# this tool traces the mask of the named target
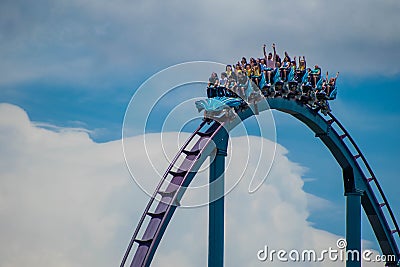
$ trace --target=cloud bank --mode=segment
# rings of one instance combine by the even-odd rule
[[[261,56],[263,43],[277,43],[280,55],[286,50],[293,56],[307,55],[309,64],[319,64],[333,73],[337,71],[360,74],[380,73],[392,75],[400,73],[400,66],[391,63],[399,61],[400,27],[397,23],[400,3],[395,0],[380,2],[370,0],[364,1],[322,1],[314,0],[302,2],[286,1],[264,1],[258,0],[243,2],[220,1],[216,3],[210,0],[192,2],[170,1],[161,3],[157,1],[78,1],[57,1],[41,0],[34,3],[23,1],[3,1],[0,13],[0,48],[2,59],[0,70],[3,74],[1,84],[10,84],[46,78],[55,81],[67,81],[85,86],[94,85],[98,88],[111,85],[109,79],[131,81],[131,77],[151,73],[173,64],[195,60],[210,60],[230,63],[242,56]]]
[[[0,236],[0,265],[5,267],[26,266],[114,266],[119,264],[131,234],[147,201],[147,197],[131,180],[125,166],[119,141],[100,144],[93,142],[86,132],[71,130],[57,132],[35,126],[21,108],[7,104],[0,104]],[[257,251],[266,246],[277,249],[305,249],[335,247],[338,236],[313,228],[307,220],[310,213],[309,196],[302,190],[303,182],[301,178],[304,168],[288,160],[286,150],[278,145],[275,161],[269,177],[256,194],[247,194],[248,181],[244,180],[226,197],[226,266],[263,266],[267,263],[257,261]],[[202,266],[206,265],[207,245],[207,208],[178,209],[160,245],[152,266]],[[143,169],[142,175],[150,177],[156,173],[148,167],[147,157],[138,151],[137,163],[138,169]],[[235,166],[240,166],[240,152],[229,158],[231,176],[239,171]],[[130,138],[131,144],[140,147],[143,143],[143,135]],[[247,144],[241,136],[233,139],[239,150]],[[165,137],[169,143],[176,143],[176,135],[171,134]],[[155,142],[161,139],[156,135],[148,135]],[[250,158],[249,165],[256,166],[256,162]],[[160,165],[165,164],[160,152]],[[344,264],[336,263],[331,266],[341,266]],[[298,266],[314,266],[308,264]]]

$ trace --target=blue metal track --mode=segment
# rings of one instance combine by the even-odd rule
[[[176,156],[162,178],[147,206],[134,233],[120,266],[125,266],[130,253],[134,253],[130,267],[149,266],[159,243],[184,193],[186,188],[192,181],[201,165],[215,149],[215,145],[227,141],[229,131],[248,118],[255,115],[253,111],[261,112],[269,109],[273,109],[290,114],[308,126],[330,151],[343,170],[343,177],[345,194],[350,194],[356,192],[362,192],[361,203],[364,210],[376,236],[383,254],[396,256],[396,262],[386,262],[387,266],[395,266],[400,259],[399,250],[393,235],[397,233],[400,238],[400,231],[392,210],[375,175],[358,147],[345,128],[332,114],[328,114],[329,119],[325,119],[319,113],[296,101],[282,98],[269,98],[258,103],[256,108],[248,108],[238,113],[235,120],[223,122],[214,121],[209,125],[203,122],[190,137]],[[175,165],[179,157],[185,157],[183,162],[179,167]],[[368,171],[364,173],[359,163],[363,163]],[[155,201],[157,195],[161,195],[161,202]],[[144,229],[143,235],[138,239],[140,229]],[[162,185],[167,184],[166,191],[161,191]],[[346,145],[345,138],[349,139],[351,146]],[[354,156],[350,149],[355,149],[358,153]],[[144,223],[147,216],[151,219],[147,224]],[[387,209],[388,216],[386,216],[382,209]],[[134,250],[134,243],[138,243]],[[382,198],[383,202],[377,200]],[[377,189],[373,189],[372,184]]]

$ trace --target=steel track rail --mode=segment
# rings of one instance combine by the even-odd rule
[[[161,187],[164,183],[169,173],[176,163],[183,151],[193,139],[200,130],[202,129],[206,122],[204,120],[199,126],[190,136],[185,142],[172,161],[168,167],[162,178],[156,188],[146,207],[144,212],[141,217],[133,235],[129,243],[120,266],[121,267],[125,266],[125,264],[128,258],[136,238],[151,207],[156,197],[157,193],[160,189]]]

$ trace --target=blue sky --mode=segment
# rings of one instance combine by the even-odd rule
[[[398,162],[400,120],[398,100],[400,96],[400,55],[400,27],[398,20],[400,5],[398,1],[324,1],[295,2],[291,1],[253,1],[235,4],[228,1],[204,1],[183,3],[178,1],[159,2],[155,1],[53,1],[41,0],[34,3],[19,1],[2,1],[0,11],[0,102],[13,104],[25,110],[30,120],[53,129],[58,127],[86,129],[95,143],[106,143],[121,139],[121,129],[125,111],[134,91],[151,75],[172,65],[189,61],[206,60],[232,64],[242,57],[261,56],[263,43],[269,46],[275,41],[280,56],[287,50],[291,56],[305,55],[309,66],[317,63],[332,74],[340,70],[338,99],[331,103],[332,110],[352,135],[369,161],[386,193],[396,217],[400,220],[400,200],[398,176],[400,169]],[[308,219],[317,228],[339,235],[344,235],[344,201],[340,170],[327,149],[305,126],[287,115],[274,112],[277,129],[277,142],[288,150],[287,158],[308,169],[303,175],[305,191],[329,201],[330,205],[312,212]],[[364,238],[375,242],[368,224],[364,219]]]

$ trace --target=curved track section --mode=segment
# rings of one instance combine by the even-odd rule
[[[213,151],[218,143],[227,140],[229,131],[248,118],[255,114],[252,110],[263,111],[269,109],[273,109],[290,114],[308,126],[327,147],[343,170],[343,176],[345,193],[363,191],[362,205],[379,243],[383,255],[396,255],[396,262],[386,262],[390,266],[395,266],[400,259],[400,254],[394,236],[396,232],[400,239],[400,230],[390,206],[376,177],[363,154],[345,128],[332,114],[328,113],[329,119],[327,120],[318,113],[307,106],[294,101],[281,98],[270,98],[265,101],[259,102],[256,107],[246,109],[238,113],[237,117],[232,121],[221,122],[214,121],[209,125],[204,122],[198,127],[185,143],[169,166],[145,209],[128,247],[120,266],[126,266],[129,255],[134,253],[130,267],[149,266],[161,239],[187,187],[193,179],[201,165]],[[178,159],[184,157],[180,167],[176,166]],[[158,194],[161,198],[161,201],[154,202]],[[359,162],[363,164],[366,169],[364,172]],[[144,231],[140,238],[138,236],[140,231]],[[133,243],[137,243],[136,250]],[[145,223],[146,217],[150,220]]]
[[[146,207],[144,212],[134,233],[120,266],[125,266],[127,260],[132,250],[134,243],[138,243],[138,246],[132,260],[131,266],[149,266],[159,243],[171,218],[177,207],[185,191],[185,189],[191,182],[201,165],[214,150],[216,141],[226,140],[228,135],[224,128],[224,123],[214,122],[208,127],[207,123],[204,120],[200,125],[187,140],[168,167],[150,200]],[[144,225],[146,217],[150,218],[148,223],[141,238],[138,240],[138,234]],[[180,158],[184,158],[182,163],[178,167],[176,164]],[[161,198],[157,205],[155,200],[158,194]]]

